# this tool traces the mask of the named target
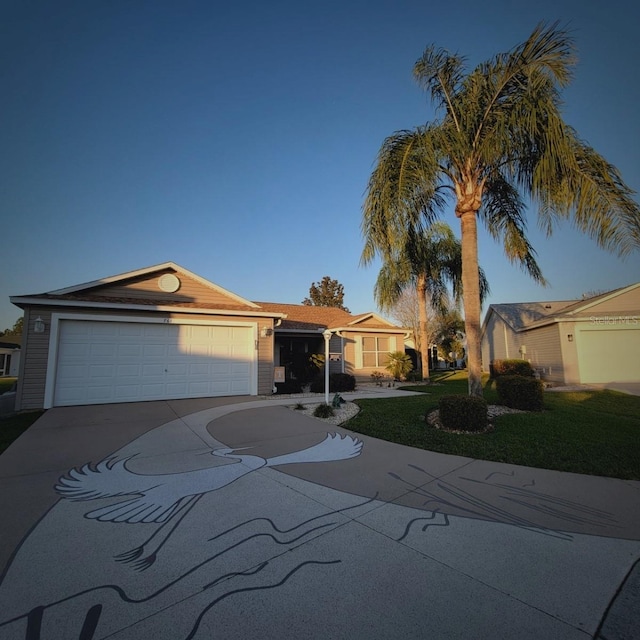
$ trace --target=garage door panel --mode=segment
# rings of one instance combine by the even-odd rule
[[[73,342],[69,342],[67,346],[67,357],[71,359],[75,358],[84,361],[90,353],[90,345],[86,344]]]
[[[90,365],[88,372],[89,377],[93,380],[97,378],[113,378],[116,370],[116,367],[113,365]]]
[[[640,371],[637,364],[637,359],[630,354],[640,353],[640,329],[626,328],[609,328],[605,329],[582,329],[577,336],[577,344],[579,363],[580,377],[581,383],[634,382],[640,381]]]
[[[255,393],[254,378],[257,374],[252,326],[232,327],[212,325],[183,325],[175,323],[150,323],[61,320],[53,405],[101,403]]]

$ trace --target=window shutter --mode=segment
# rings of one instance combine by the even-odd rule
[[[362,336],[358,336],[355,340],[355,363],[356,369],[363,369],[362,344],[363,340]]]

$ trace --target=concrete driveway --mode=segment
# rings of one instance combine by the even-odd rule
[[[257,400],[249,398],[160,402],[51,409],[0,458],[0,507],[4,515],[0,554],[5,568],[0,586],[0,638],[94,638],[174,640],[192,638],[381,638],[540,638],[569,639],[638,637],[629,600],[637,596],[640,580],[633,568],[640,558],[640,483],[561,473],[435,454],[365,437],[282,407],[292,400]]]

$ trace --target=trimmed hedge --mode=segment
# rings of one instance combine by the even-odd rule
[[[453,395],[455,396],[443,396],[439,402],[439,415],[440,421],[445,429],[474,432],[477,431],[484,431],[488,426],[487,403],[484,398],[473,396]]]
[[[495,360],[490,366],[491,378],[496,379],[502,376],[509,375],[516,375],[532,377],[535,377],[535,372],[529,361],[521,359],[505,359],[503,360]]]
[[[349,374],[341,373],[332,373],[329,377],[329,392],[342,392],[353,391],[356,386],[356,381],[355,377]],[[311,393],[321,393],[325,391],[325,381],[323,376],[311,382],[310,389]]]
[[[499,402],[511,408],[532,411],[543,411],[543,385],[541,381],[532,377],[517,375],[505,375],[496,378],[496,386]]]

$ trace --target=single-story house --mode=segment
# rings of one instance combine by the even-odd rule
[[[292,379],[313,353],[325,353],[324,331],[329,330],[330,372],[346,372],[361,380],[370,379],[371,372],[384,369],[388,352],[402,349],[408,332],[373,313],[353,315],[342,309],[249,301],[171,262],[165,263],[83,284],[34,295],[11,296],[11,302],[24,310],[24,332],[16,401],[16,410],[134,401],[240,395],[265,395],[273,393],[275,379]]]
[[[21,343],[21,336],[7,335],[9,336],[0,336],[0,377],[17,377],[19,370]]]
[[[482,326],[482,350],[483,370],[487,371],[495,360],[517,358],[528,359],[544,380],[561,384],[579,384],[625,382],[640,382],[640,282],[586,299],[548,302],[494,304],[489,307]]]

